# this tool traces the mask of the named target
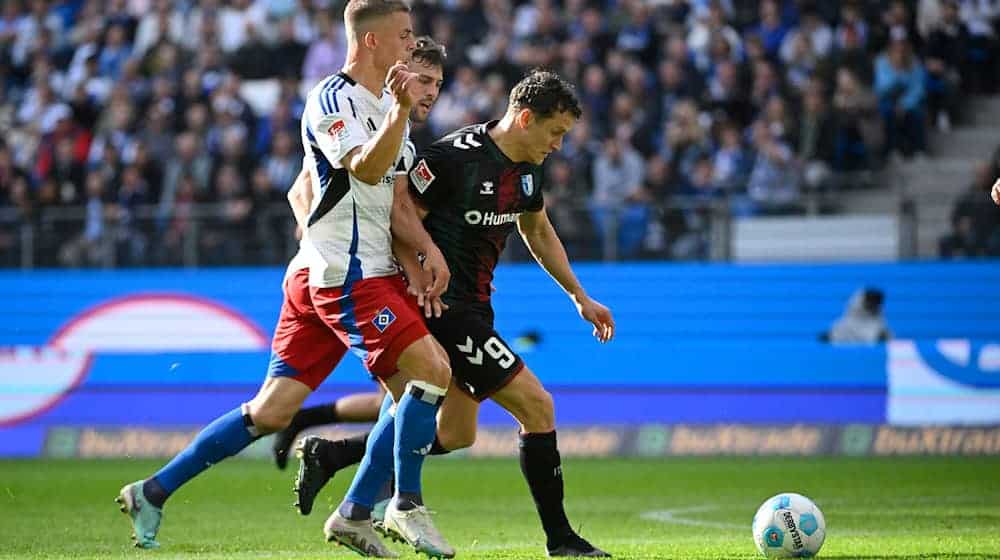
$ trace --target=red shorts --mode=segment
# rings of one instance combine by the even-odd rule
[[[272,343],[272,356],[268,375],[293,377],[315,390],[332,371],[348,349],[360,357],[371,374],[384,379],[395,373],[399,356],[408,346],[428,333],[415,299],[408,295],[401,275],[358,280],[349,285],[335,288],[317,288],[308,286],[309,268],[303,268],[288,277],[284,287],[284,300]]]

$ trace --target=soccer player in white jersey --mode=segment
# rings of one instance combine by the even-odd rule
[[[274,435],[273,454],[275,462],[279,469],[286,468],[289,452],[299,433],[305,428],[339,422],[376,422],[386,393],[380,385],[376,391],[346,395],[331,403],[327,403],[300,410],[295,416],[288,427]],[[410,114],[410,122],[421,123],[426,122],[430,111],[438,99],[443,81],[443,71],[446,54],[444,46],[425,36],[418,38],[409,63],[409,70],[417,75],[413,87],[418,99]],[[307,226],[306,219],[313,200],[308,165],[304,168],[288,193],[289,201],[296,215],[304,217],[299,227],[304,231]],[[295,256],[289,266],[289,271],[307,267],[309,247],[307,242]],[[407,143],[406,164],[407,170],[412,164],[415,154],[413,143]],[[422,307],[425,293],[417,293]]]
[[[394,414],[386,414],[375,426],[365,456],[343,503],[323,527],[326,537],[366,556],[397,557],[380,540],[371,527],[370,511],[381,485],[396,471],[396,497],[386,510],[386,520],[419,551],[438,557],[453,557],[454,551],[433,526],[420,494],[420,473],[426,449],[430,448],[435,436],[435,417],[451,380],[447,354],[428,333],[414,299],[407,296],[405,284],[392,259],[390,223],[395,175],[403,172],[408,117],[416,100],[408,85],[415,77],[403,62],[415,46],[408,6],[399,0],[350,0],[345,10],[349,55],[342,71],[322,81],[308,94],[302,126],[314,201],[305,220],[304,238],[309,266],[286,275],[282,310],[274,335],[268,376],[256,397],[210,423],[189,446],[152,477],[124,486],[117,499],[132,521],[137,547],[155,548],[164,502],[182,485],[216,463],[239,452],[258,437],[283,429],[304,401],[350,349],[387,388],[396,402]],[[425,266],[446,286],[448,267],[424,230],[406,241],[426,254]]]

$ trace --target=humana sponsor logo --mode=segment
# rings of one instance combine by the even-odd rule
[[[485,214],[475,210],[465,212],[465,218],[468,223],[474,225],[495,226],[515,222],[520,213],[504,213],[486,212]]]

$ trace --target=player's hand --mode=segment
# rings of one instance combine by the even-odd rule
[[[998,178],[994,184],[991,191],[992,201],[1000,207],[1000,178]]]
[[[615,326],[611,312],[607,307],[585,295],[574,300],[581,317],[591,323],[594,327],[593,334],[600,342],[605,343],[611,340],[614,336]]]
[[[440,301],[441,295],[447,290],[451,274],[443,255],[435,246],[427,254],[423,263],[423,268],[425,272],[430,274],[430,281],[425,294],[425,299],[429,300],[425,306],[425,314],[428,318],[432,316],[440,317],[443,310],[448,307]]]
[[[426,317],[440,317],[448,307],[439,297],[432,297],[429,295],[431,286],[433,283],[433,276],[431,272],[422,268],[418,263],[415,267],[402,263],[405,261],[401,260],[400,261],[407,279],[407,292],[417,300],[417,305],[423,310]]]
[[[386,84],[391,93],[398,104],[405,109],[411,109],[417,102],[417,95],[413,90],[413,86],[417,84],[418,74],[409,71],[406,63],[398,61],[389,71],[387,77]]]

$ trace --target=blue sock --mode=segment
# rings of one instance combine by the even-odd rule
[[[344,500],[339,508],[341,515],[348,519],[365,519],[369,517],[376,498],[382,485],[391,477],[393,468],[394,418],[388,411],[393,401],[388,394],[382,408],[379,418],[368,437],[366,451]]]
[[[386,393],[379,411],[379,418],[381,418],[383,414],[388,414],[390,409],[395,403],[391,394],[390,393]]]
[[[423,382],[410,382],[397,407],[395,417],[395,438],[394,447],[397,505],[401,509],[407,509],[417,505],[422,505],[421,492],[421,470],[424,459],[431,449],[436,435],[436,416],[444,397],[446,390]]]
[[[156,473],[153,477],[165,494],[163,501],[181,486],[212,465],[238,453],[256,439],[249,416],[244,416],[243,409],[239,407],[216,419],[203,429],[187,447]]]

